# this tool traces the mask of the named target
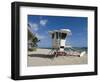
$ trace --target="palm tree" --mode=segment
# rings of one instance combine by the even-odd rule
[[[29,28],[31,28],[29,24],[28,23],[28,50],[32,50],[32,49],[37,47],[38,45],[36,44],[40,41],[36,36],[36,35],[32,33],[32,32]]]

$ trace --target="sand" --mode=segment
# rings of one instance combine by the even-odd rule
[[[28,52],[28,54],[27,59],[28,57],[27,61],[27,65],[30,66],[44,66],[59,65],[72,65],[87,64],[88,63],[87,60],[87,54],[85,54],[85,55],[81,57],[73,56],[61,56],[55,57],[52,55],[47,54],[50,52],[50,49],[37,49],[36,51]]]

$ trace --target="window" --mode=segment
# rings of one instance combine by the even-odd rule
[[[65,39],[67,34],[65,33],[61,33],[61,39]]]
[[[52,35],[52,40],[54,37],[54,32]]]
[[[58,32],[56,32],[56,39],[58,39]]]
[[[61,40],[61,33],[59,31],[59,37]]]
[[[64,48],[64,46],[60,46],[60,48]]]

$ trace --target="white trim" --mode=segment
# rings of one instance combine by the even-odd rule
[[[90,72],[94,71],[94,11],[90,10],[91,11],[84,10],[80,10],[64,9],[47,8],[33,7],[21,7],[20,10],[20,74],[21,76],[26,75],[36,75],[47,74],[68,73],[84,72]],[[59,66],[61,65],[57,66],[50,66],[34,67],[27,67],[27,16],[28,14],[35,15],[48,15],[63,16],[68,16],[83,17],[88,17],[88,64],[80,65],[67,65]]]

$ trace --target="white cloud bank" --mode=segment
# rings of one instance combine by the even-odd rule
[[[39,27],[40,26],[36,23],[29,23],[30,26],[33,31],[38,31]]]
[[[45,26],[47,24],[48,20],[44,19],[41,19],[40,21],[40,25]]]
[[[38,38],[39,39],[45,39],[45,36],[43,35],[39,35],[41,34],[36,33],[36,35]]]
[[[39,21],[39,25],[38,23],[34,23],[30,22],[29,23],[31,30],[36,31],[34,32],[38,31],[41,26],[46,26],[48,20],[44,19],[42,19]]]
[[[37,32],[41,26],[46,26],[46,25],[48,21],[49,20],[43,19],[42,19],[38,22],[40,23],[29,22],[30,30],[31,28],[32,32],[34,31],[36,35],[39,39],[45,39],[45,36],[43,35],[41,35],[38,33]]]

